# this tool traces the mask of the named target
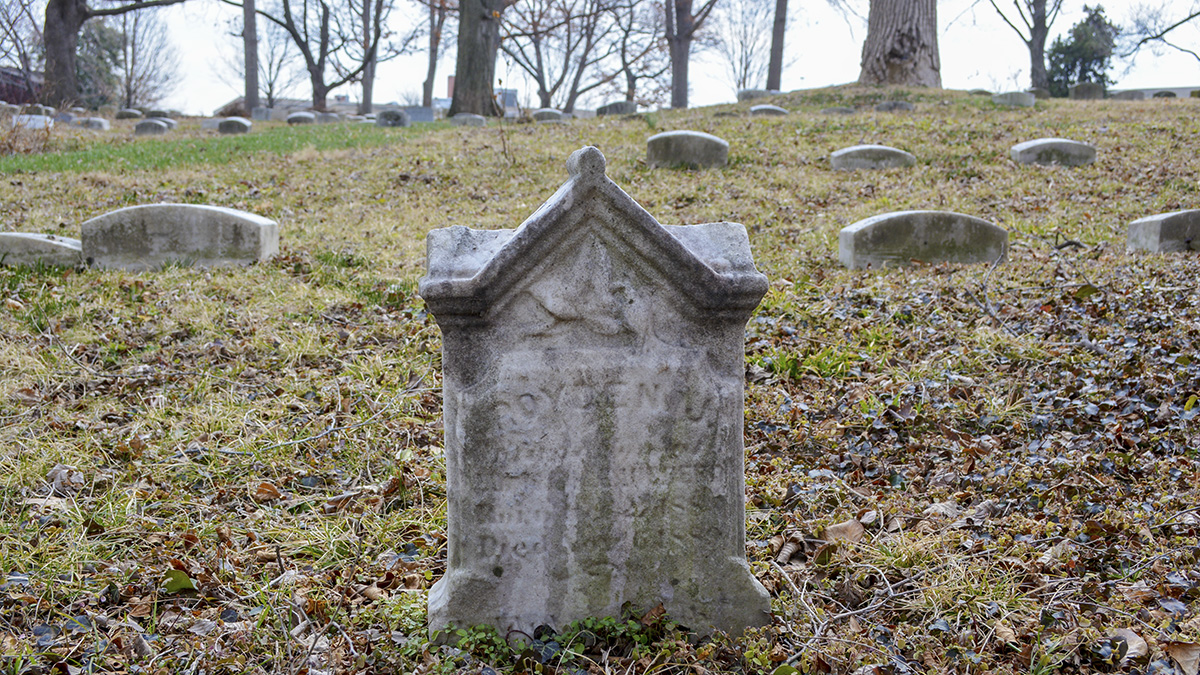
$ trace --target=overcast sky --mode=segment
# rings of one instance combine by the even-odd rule
[[[943,87],[955,89],[985,88],[994,91],[1025,89],[1028,85],[1029,54],[1017,34],[1005,25],[985,0],[972,5],[972,0],[944,0],[939,3],[939,36]],[[239,39],[228,36],[240,26],[240,10],[215,2],[189,2],[166,9],[173,42],[180,47],[182,82],[162,104],[189,114],[212,114],[217,107],[241,94],[242,85],[221,54],[241,49]],[[786,59],[790,62],[783,76],[783,90],[805,89],[856,81],[862,42],[865,36],[865,19],[845,16],[830,8],[825,0],[792,1],[789,10],[793,20],[786,39]],[[1120,63],[1113,69],[1114,89],[1128,88],[1200,86],[1200,60],[1172,50],[1157,55],[1146,50],[1132,65]],[[382,64],[376,82],[374,102],[401,101],[420,92],[425,70],[423,53]],[[733,101],[736,94],[715,54],[694,54],[690,101],[693,106]],[[1083,0],[1066,0],[1063,14],[1052,27],[1050,41],[1083,18]],[[522,81],[521,71],[501,58],[497,76],[521,89],[522,103],[533,102],[533,88]],[[1102,3],[1110,20],[1118,25],[1125,21],[1137,0],[1110,0]],[[399,0],[392,26],[399,33],[408,22],[420,20],[418,5]],[[439,65],[435,96],[446,96],[446,77],[454,71],[453,48]],[[1200,27],[1188,26],[1175,39],[1192,49],[1200,48]],[[333,93],[348,94],[354,101],[360,97],[356,88],[344,88]],[[311,97],[305,83],[294,94],[299,98]],[[867,0],[856,0],[865,18]],[[606,101],[591,100],[580,107],[593,107]]]

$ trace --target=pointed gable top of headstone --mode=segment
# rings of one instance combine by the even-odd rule
[[[420,281],[420,293],[440,322],[458,316],[465,320],[484,316],[522,280],[555,252],[570,245],[581,228],[599,228],[645,261],[701,311],[738,314],[751,312],[767,289],[767,279],[754,266],[745,231],[742,225],[724,222],[689,226],[663,226],[605,175],[606,160],[598,148],[587,146],[573,153],[567,161],[569,179],[516,230],[484,231],[458,226],[430,232],[427,241],[427,276]]]

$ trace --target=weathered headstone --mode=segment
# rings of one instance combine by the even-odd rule
[[[89,265],[135,271],[156,269],[170,263],[216,267],[248,264],[267,259],[278,252],[279,228],[275,221],[253,214],[228,208],[190,204],[155,204],[123,208],[89,220],[81,225],[83,257]]]
[[[54,119],[50,116],[31,114],[20,114],[12,117],[12,126],[32,130],[42,130],[54,128]]]
[[[559,121],[563,119],[563,115],[561,111],[551,108],[543,108],[535,110],[531,114],[531,116],[534,121]]]
[[[775,92],[764,89],[747,88],[739,90],[736,95],[739,102],[742,102],[771,96],[780,92],[775,91]]]
[[[165,134],[169,131],[169,127],[164,121],[157,119],[147,119],[139,122],[135,125],[133,132],[135,136],[156,135],[161,135]]]
[[[1090,164],[1096,160],[1096,148],[1086,143],[1062,138],[1043,138],[1024,142],[1013,146],[1010,151],[1011,159],[1020,164],[1079,166]]]
[[[320,124],[326,124],[337,123],[341,121],[341,116],[335,112],[315,112],[316,121]]]
[[[166,125],[169,130],[175,130],[178,126],[178,121],[167,117],[160,117],[148,116],[146,119],[160,122]]]
[[[839,234],[839,262],[851,269],[890,267],[907,265],[915,261],[932,264],[944,262],[955,263],[993,263],[1007,254],[1008,233],[1004,229],[981,219],[958,213],[934,211],[908,211],[884,214],[865,219],[842,229]]]
[[[460,126],[481,127],[485,126],[486,120],[483,116],[471,113],[458,113],[450,118],[450,122],[456,126]]]
[[[308,111],[296,111],[287,115],[286,120],[287,124],[291,125],[304,124],[312,124],[316,123],[316,117],[315,113]]]
[[[1036,103],[1036,97],[1033,93],[1027,92],[1007,92],[993,95],[991,99],[994,104],[1012,107],[1033,107]]]
[[[70,108],[69,112],[77,116],[82,116],[87,114],[87,110],[82,107],[76,106]]]
[[[1164,90],[1153,93],[1152,98],[1177,98],[1177,95],[1174,91]]]
[[[916,158],[910,153],[893,147],[880,145],[859,145],[841,149],[832,153],[830,157],[831,166],[835,169],[842,170],[855,170],[864,169],[869,170],[908,167],[916,165]]]
[[[785,116],[789,114],[788,110],[779,106],[767,104],[762,104],[758,105],[755,105],[750,108],[750,114],[753,116]]]
[[[0,264],[9,266],[24,265],[32,266],[38,264],[69,267],[77,265],[81,262],[81,245],[79,240],[45,234],[10,232],[0,232]]]
[[[53,118],[56,113],[55,108],[38,104],[31,104],[23,107],[20,114],[32,116],[41,116]]]
[[[431,123],[435,121],[435,114],[432,107],[420,106],[410,106],[402,109],[408,116],[411,123]]]
[[[234,116],[226,118],[220,121],[217,128],[218,132],[223,135],[240,134],[248,133],[252,127],[252,121],[243,117]]]
[[[74,124],[82,128],[99,131],[108,131],[111,127],[110,122],[106,119],[99,117],[86,117],[75,119]]]
[[[636,102],[630,101],[616,101],[604,105],[597,108],[596,113],[597,116],[615,115],[622,115],[633,114],[637,112],[637,106]]]
[[[679,130],[660,133],[650,137],[647,142],[647,164],[651,167],[682,168],[709,168],[725,166],[728,159],[729,145],[727,141],[713,135],[697,131]]]
[[[407,127],[411,124],[410,119],[407,113],[401,110],[396,109],[382,110],[376,114],[375,122],[376,126],[385,127]]]
[[[61,111],[52,116],[52,117],[56,123],[65,124],[70,124],[76,119],[76,115],[70,112],[65,111]]]
[[[258,106],[251,111],[251,119],[254,121],[270,121],[272,114],[272,107]]]
[[[910,112],[916,109],[912,103],[905,101],[886,101],[878,104],[873,109],[879,112]]]
[[[173,118],[172,114],[168,111],[159,109],[155,109],[146,111],[145,116],[148,118],[171,119]]]
[[[1145,99],[1145,93],[1140,90],[1127,90],[1112,94],[1110,98],[1113,100],[1124,101],[1141,101]]]
[[[745,323],[767,288],[767,280],[754,267],[745,228],[732,223],[664,227],[605,176],[605,158],[593,147],[571,155],[568,181],[517,230],[480,231],[458,226],[429,233],[427,271],[418,289],[442,329],[448,548],[446,573],[428,593],[430,631],[484,624],[532,636],[539,625],[557,628],[587,617],[619,616],[625,604],[640,608],[663,606],[671,618],[703,634],[715,629],[734,633],[770,622],[769,597],[747,568],[744,539],[743,396]]]
[[[822,109],[820,114],[833,115],[851,115],[857,113],[856,108],[844,106],[837,106]]]
[[[141,111],[134,109],[120,109],[115,114],[115,119],[139,119],[143,117],[143,115]]]
[[[1130,249],[1156,253],[1200,250],[1200,210],[1184,210],[1145,217],[1132,222],[1128,228],[1128,245]]]
[[[1073,100],[1100,100],[1105,98],[1106,92],[1106,88],[1103,83],[1089,82],[1082,82],[1068,87],[1069,98]]]

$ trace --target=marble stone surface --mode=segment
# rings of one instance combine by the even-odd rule
[[[34,265],[38,263],[55,266],[73,267],[81,262],[81,244],[79,240],[53,235],[32,233],[0,232],[0,265]]]
[[[1011,159],[1020,164],[1079,166],[1090,164],[1096,160],[1096,148],[1087,143],[1061,138],[1043,138],[1028,141],[1014,145],[1010,150]]]
[[[471,113],[459,113],[448,119],[453,125],[458,126],[483,127],[486,123],[486,118],[480,115]]]
[[[753,116],[785,116],[789,114],[788,110],[779,106],[768,104],[762,104],[758,105],[755,105],[750,108],[750,114]]]
[[[252,127],[252,121],[245,118],[236,116],[226,118],[220,121],[217,126],[217,129],[220,134],[241,134],[248,133]]]
[[[106,131],[111,128],[111,124],[107,119],[99,117],[85,117],[83,118],[78,118],[72,123],[76,126],[92,130],[102,131]]]
[[[615,101],[596,108],[596,116],[617,115],[625,115],[637,113],[637,106],[636,102],[628,101]]]
[[[564,119],[563,113],[557,109],[549,108],[542,108],[532,112],[531,116],[534,121],[560,121]]]
[[[143,117],[143,113],[141,111],[134,109],[127,108],[116,111],[115,116],[116,119],[139,119]]]
[[[1133,221],[1128,228],[1128,247],[1133,250],[1157,253],[1200,250],[1200,210],[1183,210],[1150,216]]]
[[[770,622],[768,595],[749,570],[745,559],[743,445],[744,325],[767,289],[767,279],[755,269],[745,228],[733,223],[664,227],[607,177],[601,151],[587,146],[569,157],[567,182],[517,229],[482,231],[459,226],[431,231],[427,241],[427,274],[418,289],[442,330],[448,553],[446,573],[429,592],[429,629],[491,624],[503,635],[515,629],[531,636],[540,624],[558,628],[588,616],[619,616],[625,602],[642,609],[663,605],[671,618],[704,634],[716,629],[734,633]]]
[[[647,164],[651,167],[684,168],[712,168],[725,166],[728,159],[729,145],[727,141],[716,136],[703,132],[687,130],[680,130],[660,133],[650,137],[647,142]]]
[[[1075,100],[1100,100],[1106,98],[1106,88],[1103,83],[1089,82],[1083,82],[1070,86],[1068,90],[1070,99]]]
[[[991,99],[994,104],[1012,107],[1033,107],[1036,103],[1037,98],[1034,93],[1027,92],[1007,92],[993,95]]]
[[[865,219],[842,229],[839,234],[839,262],[851,269],[890,267],[908,265],[915,261],[932,264],[944,262],[957,263],[993,263],[1007,254],[1008,231],[986,221],[960,213],[935,211],[903,211],[884,214]]]
[[[881,145],[857,145],[835,151],[830,156],[831,165],[834,169],[843,170],[858,170],[863,169],[872,170],[915,166],[916,158],[910,153],[893,147]]]
[[[407,112],[397,109],[390,109],[380,111],[376,114],[375,121],[376,126],[385,127],[407,127],[411,125],[411,120]]]
[[[164,135],[171,129],[163,120],[155,119],[146,119],[137,123],[134,127],[133,132],[135,136],[156,135]]]
[[[193,204],[154,204],[123,208],[92,219],[81,225],[84,261],[93,266],[137,271],[157,269],[167,264],[217,267],[249,264],[270,258],[279,251],[279,229],[275,221],[250,213],[228,208]]]
[[[310,111],[297,111],[287,114],[286,121],[288,125],[302,124],[313,124],[317,122],[317,118],[315,113]]]

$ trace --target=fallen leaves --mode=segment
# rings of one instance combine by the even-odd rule
[[[1191,642],[1168,642],[1163,645],[1165,651],[1176,664],[1184,675],[1198,675],[1200,671],[1200,644]]]

